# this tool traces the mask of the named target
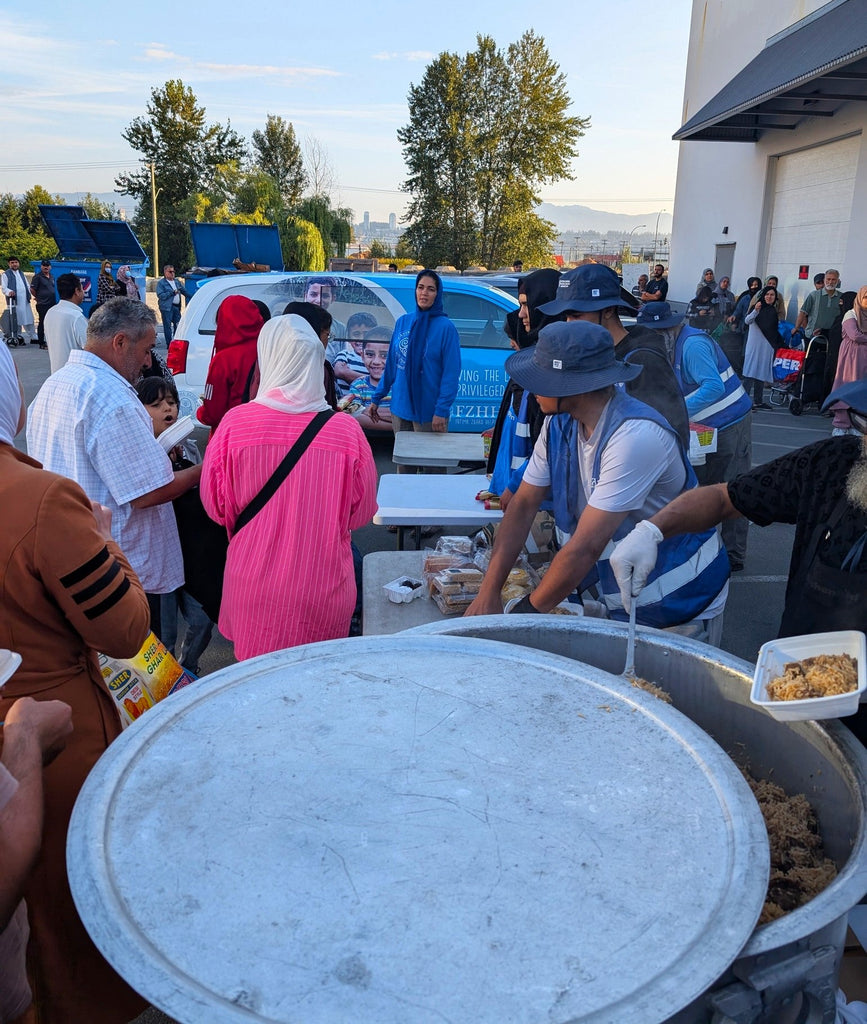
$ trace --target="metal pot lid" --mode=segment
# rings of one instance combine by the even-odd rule
[[[272,654],[228,668],[176,694],[135,722],[100,759],[79,796],[70,827],[67,853],[71,885],[79,911],[98,948],[135,989],[178,1021],[295,1022],[583,1021],[645,1024],[670,1016],[707,988],[732,962],[756,925],[767,882],[769,847],[758,807],[733,763],[704,732],[678,712],[615,676],[555,655],[473,638],[388,636],[337,641]]]

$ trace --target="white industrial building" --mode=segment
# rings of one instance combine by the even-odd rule
[[[715,267],[716,279],[729,273],[735,293],[742,291],[749,275],[777,274],[792,320],[803,296],[812,288],[813,275],[830,267],[840,269],[844,291],[867,284],[867,0],[834,0],[826,4],[807,0],[693,0],[682,126],[674,135],[680,145],[669,276],[671,299],[689,300],[704,267]]]

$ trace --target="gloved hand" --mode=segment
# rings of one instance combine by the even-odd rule
[[[629,612],[632,598],[640,593],[656,563],[658,547],[664,536],[659,529],[647,519],[638,523],[634,529],[616,546],[610,558],[610,564],[618,584],[624,609]]]

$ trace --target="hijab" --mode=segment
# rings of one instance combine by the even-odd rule
[[[416,302],[416,308],[410,328],[404,370],[411,403],[414,410],[423,406],[424,394],[423,369],[429,332],[433,321],[446,315],[443,306],[443,293],[442,282],[437,272],[425,270],[418,273],[416,279],[416,289],[422,277],[429,277],[435,282],[437,293],[433,304],[429,309],[421,310]]]
[[[707,287],[713,292],[717,285],[714,276],[713,268],[708,267],[702,272],[702,276],[696,287],[696,294],[698,294],[699,290],[705,287]],[[705,275],[710,272],[712,276],[710,281],[705,280]]]
[[[859,331],[863,334],[867,334],[867,286],[862,286],[855,295],[850,308],[854,312]],[[843,293],[844,305],[844,316],[847,311],[845,303],[846,297],[854,294],[850,292]]]
[[[253,402],[290,414],[298,414],[328,410],[330,406],[325,399],[323,385],[325,350],[322,343],[306,320],[294,314],[273,317],[263,326],[259,335],[257,349],[261,376],[258,393]]]
[[[739,294],[736,301],[738,303],[745,296],[753,297],[762,286],[762,282],[760,278],[756,277],[749,277],[747,283],[747,289]]]
[[[765,296],[770,292],[774,293],[776,299],[777,289],[772,286],[767,286],[762,289],[761,296],[758,302],[758,313],[755,322],[768,342],[775,348],[779,346],[780,340],[778,328],[779,319],[775,304],[768,305],[764,300]]]
[[[540,269],[518,280],[518,293],[526,295],[529,314],[530,331],[526,331],[520,319],[516,341],[521,349],[535,344],[538,339],[538,332],[547,324],[565,319],[563,315],[549,316],[540,312],[538,307],[557,298],[557,294],[560,272],[554,269]]]
[[[12,356],[6,344],[0,344],[0,443],[13,445],[15,436],[17,432],[21,408],[21,396],[19,388],[18,378]]]
[[[125,287],[127,296],[134,299],[140,299],[138,288],[134,281],[131,273],[131,269],[129,265],[122,265],[117,272],[117,280]]]
[[[216,328],[214,340],[214,352],[220,352],[232,346],[255,346],[263,324],[262,316],[252,300],[245,296],[237,295],[229,295],[219,306],[216,317]]]

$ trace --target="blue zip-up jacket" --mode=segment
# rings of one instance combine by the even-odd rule
[[[433,416],[448,417],[457,394],[461,367],[460,341],[458,333],[451,320],[444,316],[432,320],[429,327],[422,366],[422,396],[417,408],[413,403],[405,370],[410,330],[416,314],[406,314],[397,320],[389,349],[385,369],[372,401],[378,405],[391,389],[391,412],[403,419],[421,423],[431,422]]]

